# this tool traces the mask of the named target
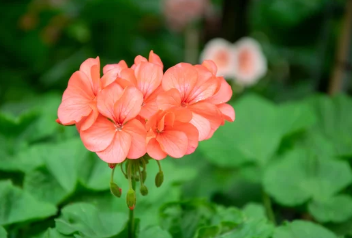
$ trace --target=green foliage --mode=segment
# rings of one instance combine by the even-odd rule
[[[310,222],[304,221],[294,221],[276,229],[273,238],[295,238],[298,234],[300,237],[311,238],[336,238],[337,236],[330,231],[320,226]]]
[[[135,222],[136,238],[352,238],[352,98],[346,95],[330,97],[314,93],[319,79],[329,79],[334,61],[334,51],[346,1],[302,0],[249,0],[247,22],[249,34],[259,40],[269,65],[267,76],[256,86],[244,89],[242,96],[235,94],[231,104],[236,110],[236,121],[219,128],[211,139],[201,142],[195,153],[178,160],[168,158],[162,161],[163,181],[160,187],[155,186],[156,175],[158,186],[162,181],[156,161],[149,161],[143,193],[149,192],[147,196],[136,193]],[[110,168],[94,154],[85,149],[74,126],[65,127],[55,123],[62,93],[70,76],[86,58],[99,56],[103,65],[125,59],[130,67],[136,54],[146,56],[153,49],[162,59],[166,69],[184,59],[184,34],[171,31],[166,27],[161,0],[147,0],[113,1],[109,0],[77,1],[54,0],[42,1],[19,1],[15,3],[0,3],[3,14],[1,23],[0,106],[0,237],[19,238],[126,238],[128,233],[127,220],[128,209],[124,198],[128,190],[128,183],[117,166],[114,181],[122,191],[121,199],[110,193]],[[230,36],[232,32],[215,32],[217,24],[227,27],[228,22],[216,22],[216,11],[222,12],[223,0],[214,0],[210,18],[200,21],[197,27],[207,26],[202,31],[200,50],[209,36]],[[328,82],[324,81],[319,82],[320,90]]]
[[[30,220],[34,220],[43,219],[52,216],[56,214],[56,208],[52,205],[48,203],[39,201],[34,198],[26,192],[15,186],[9,181],[0,181],[0,225],[6,225]]]

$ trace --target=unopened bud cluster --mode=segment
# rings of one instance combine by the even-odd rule
[[[112,171],[110,185],[110,190],[113,195],[117,197],[121,197],[122,191],[120,187],[113,181],[114,172],[117,165],[120,166],[122,172],[129,183],[129,188],[126,197],[126,202],[129,209],[133,210],[136,204],[136,197],[135,186],[136,182],[140,182],[139,190],[142,196],[146,196],[148,193],[148,188],[144,183],[147,177],[146,167],[150,159],[147,155],[138,159],[127,160],[120,164],[108,164]],[[155,178],[155,183],[156,187],[160,187],[162,185],[164,177],[159,161],[157,161],[159,170]]]

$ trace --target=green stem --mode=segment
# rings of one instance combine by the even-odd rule
[[[112,170],[110,181],[110,183],[113,183],[114,172],[116,167],[116,165]]]
[[[269,220],[275,225],[276,225],[276,221],[273,210],[272,211],[272,206],[270,197],[263,191],[263,202],[266,210],[266,214]]]
[[[128,231],[128,238],[135,238],[134,215],[134,209],[130,209],[129,214]],[[127,161],[129,162],[127,167],[128,167],[127,174],[128,172],[129,188],[135,190],[136,184],[135,180],[133,178],[132,171],[134,171],[133,164],[134,166],[133,161]]]
[[[133,209],[129,211],[129,225],[128,234],[128,238],[135,238],[135,232],[134,215],[134,209]],[[135,180],[132,180],[132,186],[133,190],[135,190],[135,186],[136,184]]]

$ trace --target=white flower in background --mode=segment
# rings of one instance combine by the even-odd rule
[[[246,37],[241,39],[234,44],[235,50],[235,61],[233,71],[235,77],[235,81],[239,84],[245,86],[253,85],[262,77],[266,74],[267,68],[267,62],[265,57],[262,52],[260,45],[257,41],[248,37]]]
[[[236,60],[235,58],[236,56],[233,45],[229,42],[223,39],[219,38],[215,38],[210,41],[206,44],[204,49],[200,56],[200,61],[202,62],[205,60],[212,60],[216,64],[218,69],[217,74],[217,76],[222,76],[225,78],[233,78],[234,76],[234,67]]]
[[[188,24],[201,18],[205,15],[209,5],[209,0],[163,0],[163,10],[169,27],[174,30],[179,31],[183,30]]]

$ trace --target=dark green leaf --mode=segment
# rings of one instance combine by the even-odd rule
[[[84,203],[75,203],[77,204],[68,205],[62,209],[62,216],[58,219],[56,219],[56,229],[61,233],[66,235],[77,234],[84,237],[89,238],[101,238],[110,237],[116,235],[122,231],[127,221],[127,213],[122,213],[102,212],[92,205]]]
[[[1,225],[0,227],[0,238],[6,238],[7,236],[7,232]]]
[[[31,220],[46,218],[55,214],[56,210],[55,206],[48,203],[38,201],[29,194],[16,187],[12,185],[10,181],[0,181],[0,225],[4,225]]]
[[[294,221],[294,222],[286,224],[283,226],[276,228],[273,238],[295,238],[299,237],[310,238],[336,238],[336,235],[334,234],[330,231],[323,227],[313,223],[306,221]]]
[[[352,197],[345,195],[337,195],[337,196],[329,198],[325,200],[319,201],[312,201],[308,207],[310,212],[314,217],[316,219],[320,222],[343,222],[352,217]]]
[[[264,176],[264,184],[265,190],[279,202],[282,204],[291,206],[301,204],[312,198],[316,200],[320,200],[325,198],[329,198],[344,188],[352,182],[352,171],[347,162],[330,159],[319,158],[315,155],[307,151],[297,149],[288,153],[282,158],[268,168]]]
[[[163,230],[158,226],[152,226],[140,231],[138,238],[172,238],[170,234],[167,231]]]

